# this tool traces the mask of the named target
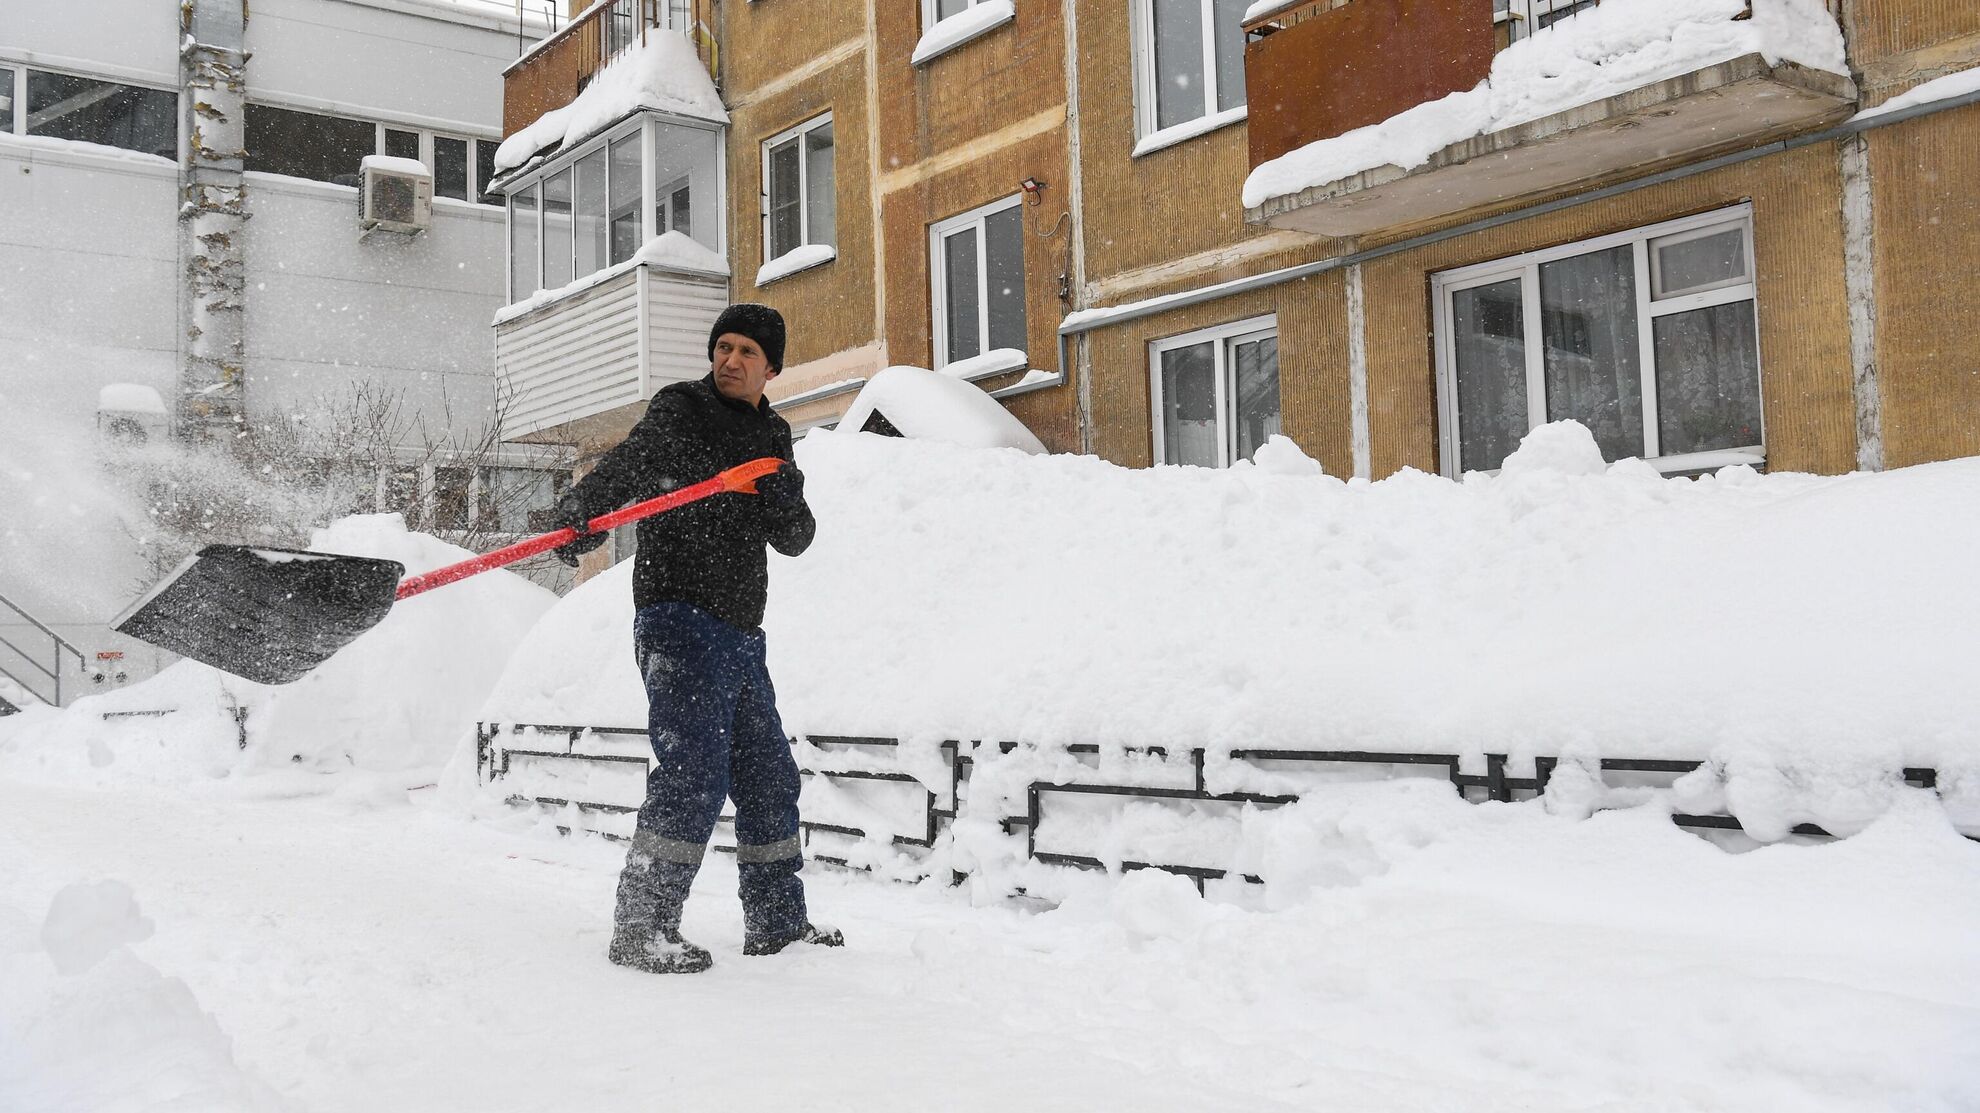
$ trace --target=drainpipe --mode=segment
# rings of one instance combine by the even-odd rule
[[[247,219],[244,190],[245,63],[245,0],[182,0],[181,9],[182,151],[181,155],[180,318],[184,325],[174,426],[179,436],[190,441],[230,443],[244,434],[244,226]]]

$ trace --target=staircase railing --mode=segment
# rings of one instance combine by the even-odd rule
[[[58,707],[63,705],[63,683],[62,666],[64,653],[74,658],[79,674],[86,669],[82,651],[4,595],[0,595],[0,606],[11,612],[48,639],[46,646],[23,647],[8,639],[4,631],[5,627],[0,627],[0,645],[11,650],[51,684],[53,697],[49,702]],[[46,698],[38,684],[0,665],[0,673],[22,686],[39,698]]]

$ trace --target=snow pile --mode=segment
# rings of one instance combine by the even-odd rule
[[[1512,127],[1749,54],[1762,54],[1770,64],[1790,62],[1847,75],[1842,31],[1820,0],[1751,0],[1751,18],[1747,0],[1608,0],[1541,30],[1496,55],[1489,78],[1475,88],[1411,108],[1380,123],[1307,145],[1254,167],[1243,186],[1243,204],[1248,208],[1387,165],[1410,170],[1451,144]]]
[[[955,376],[915,367],[897,366],[882,370],[868,381],[840,419],[839,427],[849,431],[861,430],[876,411],[905,436],[971,448],[1004,448],[1030,454],[1043,454],[1044,446],[1030,430],[981,389]]]
[[[218,1113],[283,1110],[289,1106],[264,1083],[241,1070],[234,1060],[231,1041],[181,980],[167,977],[132,953],[128,945],[149,938],[153,929],[122,882],[71,885],[57,893],[36,938],[23,911],[0,902],[0,1012],[0,1107],[24,1110],[146,1111],[176,1109]]]
[[[254,684],[196,662],[184,661],[137,685],[79,701],[60,712],[45,708],[0,720],[0,767],[63,781],[179,783],[231,776],[271,768],[323,773],[353,768],[410,779],[429,779],[452,756],[518,641],[555,600],[555,595],[511,573],[497,569],[397,603],[384,620],[301,680],[279,687]],[[314,534],[312,549],[397,560],[414,574],[470,558],[470,551],[406,530],[398,514],[348,517]]]
[[[1980,642],[1980,585],[1970,574],[1970,552],[1980,551],[1980,459],[1834,478],[1730,468],[1701,480],[1666,479],[1638,460],[1604,466],[1586,429],[1570,424],[1538,430],[1497,478],[1474,473],[1460,483],[1409,470],[1375,484],[1324,477],[1286,441],[1258,467],[1125,469],[1099,461],[840,432],[810,435],[798,447],[820,528],[813,549],[795,561],[772,556],[769,643],[786,724],[793,732],[1140,746],[1341,749],[1467,754],[1664,757],[1758,768],[1788,767],[1841,785],[1877,781],[1908,765],[1980,772],[1980,690],[1966,673]],[[638,725],[645,707],[629,651],[629,573],[624,569],[565,600],[513,661],[483,717],[508,722]]]
[[[571,104],[549,111],[526,127],[505,139],[497,149],[495,163],[498,174],[522,166],[542,151],[566,148],[587,138],[642,108],[726,125],[729,119],[714,85],[689,40],[679,33],[649,33],[644,43],[631,46],[602,68]]]

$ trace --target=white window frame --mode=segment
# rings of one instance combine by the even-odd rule
[[[713,164],[715,179],[713,191],[717,197],[726,195],[727,163],[720,153],[724,129],[675,118],[660,119],[637,115],[532,170],[528,176],[506,183],[504,204],[505,260],[513,245],[514,195],[532,188],[540,189],[536,213],[538,256],[536,271],[537,292],[542,289],[543,209],[540,192],[542,182],[568,168],[595,150],[607,150],[606,164],[610,173],[609,145],[632,135],[640,136],[641,226],[641,245],[651,241],[661,231],[656,227],[657,127],[664,124],[713,133],[718,143]],[[716,253],[727,254],[726,217],[717,204],[710,214]],[[532,294],[516,295],[511,264],[507,280],[509,305]],[[669,181],[693,180],[692,173]],[[573,241],[573,267],[575,271],[575,237]]]
[[[921,26],[924,32],[936,26],[942,19],[938,13],[939,0],[921,0],[921,11],[922,19]],[[985,2],[985,0],[965,0],[965,11]],[[958,18],[962,13],[948,18]]]
[[[1153,6],[1154,0],[1131,0],[1131,32],[1134,67],[1134,99],[1138,141],[1131,154],[1136,157],[1177,144],[1246,119],[1248,115],[1248,101],[1233,108],[1219,110],[1215,106],[1218,83],[1213,0],[1202,0],[1204,33],[1202,44],[1207,112],[1197,118],[1163,128],[1159,125]]]
[[[388,131],[408,132],[418,135],[418,159],[427,169],[430,174],[437,174],[434,154],[436,137],[468,142],[467,178],[468,182],[468,199],[464,202],[454,198],[435,196],[435,202],[471,204],[484,204],[477,199],[485,193],[485,183],[479,181],[479,164],[477,144],[500,145],[501,139],[448,131],[436,131],[425,128],[377,120],[375,128],[374,154],[385,155]]]
[[[812,214],[810,210],[810,170],[804,138],[809,132],[832,124],[835,115],[827,110],[765,140],[759,145],[760,157],[759,199],[761,234],[761,252],[765,266],[788,253],[771,256],[770,160],[772,149],[795,139],[798,145],[798,181],[799,243],[793,251],[812,245]],[[834,131],[834,178],[837,170],[837,135]],[[836,179],[832,189],[836,196]]]
[[[991,351],[989,333],[988,259],[986,237],[986,218],[1010,208],[1022,206],[1025,195],[1021,192],[928,225],[928,253],[931,300],[934,369],[939,370],[953,362],[948,359],[949,342],[946,306],[947,298],[945,237],[967,228],[974,227],[977,248],[978,334],[984,347],[979,356]],[[1023,295],[1027,300],[1027,328],[1030,320],[1027,288]],[[1014,370],[1029,359],[1015,362],[1007,370]],[[1002,372],[985,370],[979,378]],[[1025,231],[1021,220],[1019,233]]]
[[[1231,352],[1238,344],[1279,337],[1275,314],[1265,314],[1148,342],[1148,364],[1150,385],[1152,461],[1158,465],[1165,463],[1166,444],[1163,426],[1162,355],[1168,351],[1209,343],[1214,343],[1214,409],[1218,435],[1218,468],[1229,468],[1234,462],[1236,428],[1230,414],[1234,369],[1231,364]],[[1280,410],[1283,418],[1283,394]]]
[[[1446,477],[1459,478],[1461,466],[1452,294],[1517,278],[1521,283],[1529,431],[1546,422],[1545,356],[1538,274],[1543,264],[1632,244],[1634,249],[1639,376],[1644,428],[1644,459],[1666,474],[1717,466],[1731,453],[1751,455],[1764,463],[1766,435],[1763,423],[1758,444],[1666,457],[1659,450],[1654,322],[1658,317],[1751,300],[1758,315],[1757,269],[1751,203],[1737,206],[1443,272],[1432,275],[1433,309],[1440,433],[1440,470]],[[1699,238],[1738,227],[1742,231],[1747,273],[1745,278],[1659,299],[1653,289],[1653,241]],[[1764,421],[1766,380],[1764,362],[1756,344],[1756,371]]]

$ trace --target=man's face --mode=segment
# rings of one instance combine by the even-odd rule
[[[724,333],[716,340],[712,368],[718,390],[730,399],[756,404],[761,400],[767,382],[776,376],[760,346],[752,339],[737,333]]]

